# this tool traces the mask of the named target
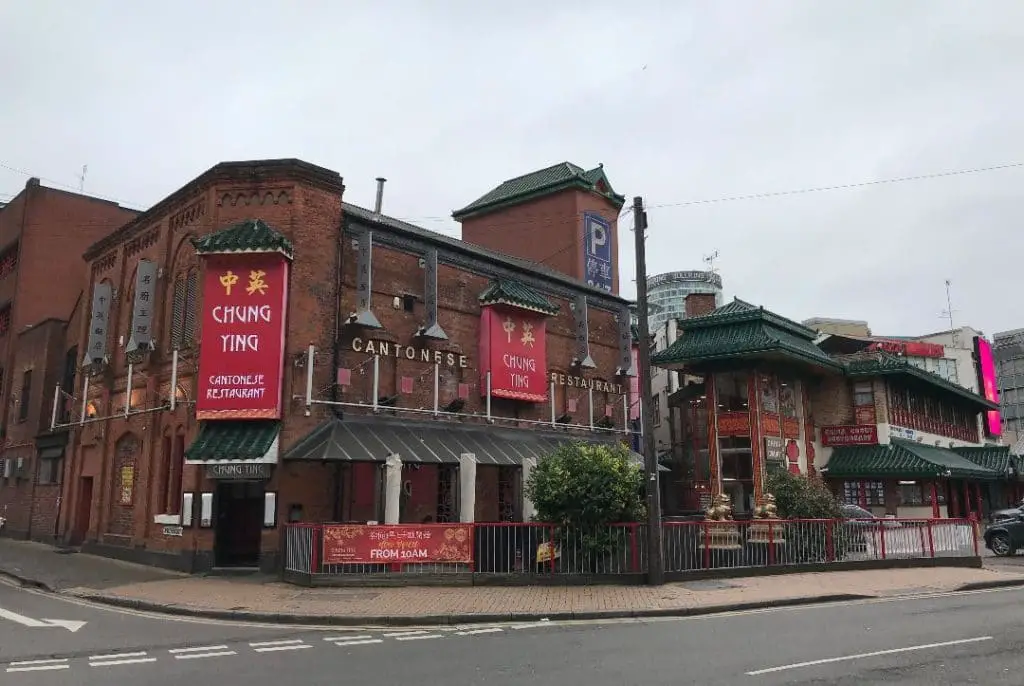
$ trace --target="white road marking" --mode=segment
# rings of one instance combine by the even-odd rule
[[[237,652],[232,650],[225,650],[223,651],[218,651],[202,653],[193,653],[174,655],[175,659],[182,660],[211,658],[237,655]]]
[[[98,661],[116,659],[127,658],[144,657],[148,654],[144,652],[135,652],[115,654],[99,655],[90,656],[88,659],[91,661]]]
[[[276,640],[272,641],[250,642],[249,645],[254,648],[276,646],[294,645],[304,643],[303,639],[293,639],[289,640]]]
[[[533,623],[511,625],[510,629],[511,628],[517,630],[553,626],[561,623],[558,622],[542,621]]]
[[[400,641],[404,641],[422,640],[440,638],[444,636],[441,634],[423,634],[425,635],[406,636],[396,637],[395,640]]]
[[[471,630],[461,631],[456,632],[456,635],[463,636],[475,635],[493,633],[503,632],[503,629],[499,627],[490,627],[492,628],[487,628]]]
[[[391,638],[395,638],[413,636],[429,633],[424,630],[416,630],[418,631],[395,632],[391,632],[383,634],[384,637]]]
[[[23,672],[50,671],[55,671],[69,669],[68,658],[62,659],[47,659],[41,660],[19,661],[9,663],[5,671],[8,673]]]
[[[323,638],[324,641],[331,642],[335,641],[356,640],[363,640],[372,638],[372,635],[358,635],[350,636],[341,635],[337,636],[328,636]]]
[[[807,667],[888,655],[898,654],[915,651],[945,647],[993,640],[992,635],[974,638],[926,644],[871,652],[833,658],[822,659],[797,663],[747,672],[747,676],[755,676]]]
[[[166,652],[176,655],[179,653],[190,652],[209,652],[213,650],[227,650],[227,645],[205,645],[203,646],[197,646],[194,648],[172,648]]]
[[[8,667],[5,671],[8,673],[46,671],[53,671],[70,669],[70,666],[66,664],[54,664],[52,665],[43,665],[20,667]]]
[[[333,643],[333,645],[338,646],[352,646],[361,645],[378,644],[383,643],[383,639],[366,639],[364,640],[354,640],[338,641]]]
[[[308,644],[295,644],[293,645],[282,645],[258,648],[254,648],[254,652],[260,653],[271,652],[278,652],[313,648],[313,646]]]
[[[157,658],[135,658],[131,659],[116,660],[100,662],[89,662],[89,666],[94,667],[100,667],[124,665],[139,664],[152,663],[157,662]]]

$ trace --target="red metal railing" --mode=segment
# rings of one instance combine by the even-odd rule
[[[677,573],[722,569],[815,564],[856,561],[978,556],[979,544],[975,522],[965,519],[878,519],[870,520],[776,520],[665,522],[663,528],[663,555],[666,572]],[[614,524],[594,531],[581,531],[546,523],[499,523],[399,525],[404,532],[421,526],[438,532],[450,527],[470,532],[471,540],[461,542],[466,556],[455,562],[427,559],[372,561],[364,557],[352,562],[339,562],[325,556],[325,534],[332,536],[332,527],[361,525],[289,524],[285,527],[284,567],[287,573],[314,576],[452,574],[477,574],[521,577],[570,575],[603,576],[626,576],[647,573],[648,543],[645,523]],[[373,527],[386,533],[389,526]]]

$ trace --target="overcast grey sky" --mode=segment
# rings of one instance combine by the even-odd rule
[[[715,250],[727,292],[796,319],[824,316],[868,319],[875,332],[908,335],[944,329],[945,279],[952,279],[956,323],[993,331],[1024,326],[1020,306],[1024,168],[756,200],[687,205],[688,201],[796,189],[1023,162],[1024,3],[1019,0],[705,0],[701,1],[527,0],[510,4],[464,0],[139,2],[38,0],[0,3],[0,164],[73,187],[87,163],[86,191],[146,208],[220,160],[298,157],[339,171],[345,177],[347,201],[371,205],[376,175],[388,176],[385,212],[457,236],[448,214],[507,178],[567,159],[587,168],[602,161],[617,192],[644,196],[650,208],[649,272],[701,268],[703,256]],[[632,237],[627,219],[621,229],[623,294],[634,295]],[[19,191],[27,176],[0,166],[0,201]]]

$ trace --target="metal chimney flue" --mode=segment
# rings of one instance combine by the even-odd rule
[[[377,189],[374,210],[375,214],[381,214],[383,197],[383,191],[386,180],[384,177],[376,177]]]

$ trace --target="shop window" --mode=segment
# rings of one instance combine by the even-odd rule
[[[11,323],[11,305],[8,304],[0,308],[0,337],[6,336],[9,332]]]
[[[717,403],[721,412],[748,412],[748,378],[746,373],[738,372],[715,374]]]
[[[661,415],[660,394],[655,393],[652,397],[651,401],[652,415],[652,422],[655,427],[660,426],[661,422]]]
[[[29,404],[31,397],[32,375],[32,370],[30,369],[23,373],[22,383],[20,393],[18,413],[18,422],[25,422],[28,418]]]
[[[15,245],[0,254],[0,280],[5,279],[16,271],[18,263],[18,245]]]
[[[58,485],[62,483],[63,463],[63,457],[57,457],[53,458],[41,458],[38,460],[37,475],[37,483],[40,485]]]
[[[871,381],[855,382],[853,392],[853,398],[854,406],[859,407],[874,405],[874,397],[872,385]]]
[[[791,418],[797,417],[796,382],[791,378],[779,377],[779,402],[780,412],[784,417]]]
[[[753,479],[752,455],[750,437],[744,437],[736,436],[719,438],[719,451],[722,470],[722,478],[727,480],[746,481]]]
[[[884,494],[884,483],[880,481],[847,481],[843,483],[843,502],[848,504],[864,506],[878,506],[880,507],[885,505]]]

